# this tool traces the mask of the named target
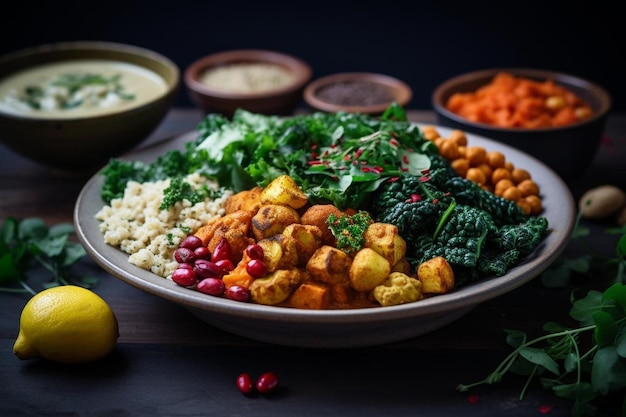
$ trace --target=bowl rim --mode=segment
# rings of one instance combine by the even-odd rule
[[[32,122],[43,122],[48,123],[52,122],[65,123],[76,121],[113,118],[120,115],[135,112],[155,106],[162,99],[172,101],[180,86],[180,68],[172,60],[159,52],[135,45],[115,42],[92,40],[78,40],[49,43],[23,48],[0,56],[0,67],[6,63],[40,54],[49,54],[58,52],[87,50],[118,52],[122,54],[137,55],[162,64],[171,72],[171,82],[163,76],[167,88],[164,93],[152,100],[136,106],[130,107],[121,111],[85,116],[60,118],[52,117],[38,117],[9,113],[0,110],[0,115],[9,119]],[[28,67],[24,67],[0,76],[1,80]],[[47,60],[46,63],[67,61],[67,58]]]
[[[465,73],[454,76],[444,81],[435,88],[431,96],[431,104],[436,112],[458,123],[485,131],[500,132],[511,134],[526,134],[532,132],[545,132],[569,130],[592,123],[607,116],[612,107],[612,97],[604,87],[588,79],[575,75],[563,72],[543,69],[520,67],[499,67],[497,68],[484,69]],[[551,79],[557,84],[567,88],[572,85],[591,91],[598,99],[600,106],[591,117],[569,125],[538,128],[527,128],[521,127],[509,128],[471,121],[445,108],[444,98],[450,90],[458,85],[484,79],[486,83],[498,72],[508,72],[514,75],[542,80]]]
[[[228,100],[259,99],[288,94],[299,91],[306,84],[310,81],[313,73],[312,67],[302,59],[286,52],[266,49],[238,49],[215,52],[199,58],[194,61],[184,70],[183,79],[188,88],[196,93]],[[264,62],[278,65],[288,68],[294,75],[295,79],[288,85],[268,91],[251,93],[231,92],[212,88],[198,81],[198,76],[210,67],[227,64],[246,62]]]
[[[407,105],[412,98],[413,94],[411,87],[403,81],[395,77],[384,74],[372,72],[343,72],[326,75],[315,80],[306,86],[303,93],[304,99],[311,107],[328,112],[332,112],[343,111],[353,113],[382,113],[388,108],[391,102],[366,106],[349,106],[331,103],[319,99],[316,93],[320,88],[334,83],[348,81],[367,81],[384,85],[392,89],[396,97],[395,101],[401,106]]]

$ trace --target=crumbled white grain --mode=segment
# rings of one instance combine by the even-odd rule
[[[180,242],[189,234],[195,233],[200,227],[213,219],[224,215],[224,202],[233,193],[227,192],[220,198],[213,200],[208,199],[193,205],[187,200],[180,201],[165,211],[160,209],[164,191],[169,185],[169,180],[143,183],[128,182],[123,197],[111,201],[110,205],[105,205],[96,215],[96,219],[101,221],[99,227],[107,244],[117,247],[129,255],[130,263],[166,278],[172,275],[178,264],[174,259],[173,255]],[[184,179],[195,189],[204,185],[217,190],[217,183],[198,174],[192,174]]]

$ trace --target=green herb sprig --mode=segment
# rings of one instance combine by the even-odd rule
[[[330,214],[327,220],[328,225],[331,232],[337,240],[337,248],[349,254],[357,252],[364,247],[365,241],[365,232],[369,226],[373,221],[368,212],[360,211],[352,215],[345,214],[340,216],[335,216],[334,214]]]
[[[617,242],[614,258],[602,258],[602,263],[616,267],[614,282],[603,292],[591,289],[584,298],[576,299],[571,295],[572,307],[569,313],[570,317],[578,322],[578,327],[568,327],[549,321],[542,328],[547,334],[527,341],[527,334],[521,331],[505,329],[507,343],[515,349],[484,379],[475,383],[458,385],[457,390],[464,392],[483,384],[499,383],[507,372],[528,377],[520,395],[521,400],[533,379],[539,378],[543,388],[550,389],[556,396],[573,400],[572,417],[594,416],[599,412],[596,402],[611,395],[622,396],[621,415],[626,416],[626,260],[626,233]],[[569,282],[569,270],[586,271],[590,268],[590,257],[585,256],[574,260],[563,259],[557,279],[562,285],[564,275]],[[579,215],[572,240],[588,235],[588,230],[581,228]],[[615,233],[615,229],[609,229],[608,233]]]
[[[0,291],[36,294],[37,291],[27,284],[28,273],[38,265],[50,272],[50,280],[43,283],[43,287],[47,288],[61,285],[74,284],[89,288],[97,282],[97,278],[88,276],[76,277],[71,274],[70,268],[86,255],[84,248],[78,243],[72,242],[70,238],[75,232],[73,225],[68,223],[62,223],[48,227],[41,218],[28,218],[20,220],[8,216],[0,229]]]

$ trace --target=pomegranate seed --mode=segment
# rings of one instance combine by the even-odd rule
[[[258,259],[262,260],[264,256],[264,252],[262,247],[260,245],[256,244],[250,244],[245,248],[246,253],[250,259]]]
[[[207,294],[215,296],[220,296],[224,294],[225,288],[225,284],[221,279],[217,278],[206,278],[197,283],[196,289],[201,292]]]
[[[279,382],[277,377],[275,373],[271,372],[264,372],[257,380],[256,385],[257,391],[263,394],[269,393],[273,391],[277,388]]]
[[[224,273],[222,269],[217,266],[214,262],[207,260],[203,259],[199,259],[194,262],[194,266],[193,271],[201,278],[217,278],[221,277]]]
[[[186,268],[182,268],[178,267],[173,273],[172,276],[172,280],[177,284],[184,287],[189,287],[194,285],[197,281],[197,276],[193,270]]]
[[[211,258],[211,254],[208,248],[204,246],[201,246],[193,250],[196,257],[196,259],[205,259],[210,260]]]
[[[237,378],[237,379],[236,383],[239,390],[241,392],[245,394],[249,394],[253,391],[254,387],[251,376],[250,375],[246,373],[241,373]]]
[[[257,278],[264,277],[267,273],[267,266],[262,260],[258,259],[253,259],[248,262],[246,266],[246,270],[252,277]]]
[[[196,258],[194,251],[188,248],[178,248],[174,253],[174,257],[177,262],[182,263],[189,263],[193,262]]]
[[[222,238],[217,245],[214,250],[212,256],[212,260],[215,262],[219,260],[227,259],[231,259],[231,247],[229,242],[226,238]]]
[[[177,268],[178,269],[186,269],[193,270],[193,265],[190,263],[180,263]]]
[[[235,267],[234,263],[229,259],[223,259],[215,262],[215,265],[222,270],[225,274],[233,270]]]
[[[243,302],[247,302],[250,298],[250,293],[248,289],[242,286],[238,285],[233,285],[226,290],[226,297],[233,300]]]
[[[180,248],[187,248],[193,250],[197,248],[202,246],[203,244],[202,240],[198,237],[193,235],[190,235],[186,237],[185,238],[179,245]]]

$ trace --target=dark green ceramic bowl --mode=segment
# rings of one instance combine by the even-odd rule
[[[111,60],[134,64],[153,71],[162,77],[166,83],[165,92],[148,102],[112,113],[74,118],[41,118],[31,115],[26,116],[0,111],[0,141],[15,152],[44,165],[67,172],[92,172],[102,167],[112,157],[119,156],[137,145],[156,129],[169,110],[179,87],[180,72],[178,67],[166,57],[150,50],[130,45],[95,41],[79,41],[44,45],[25,49],[0,57],[0,80],[23,70],[43,64],[71,60]]]

